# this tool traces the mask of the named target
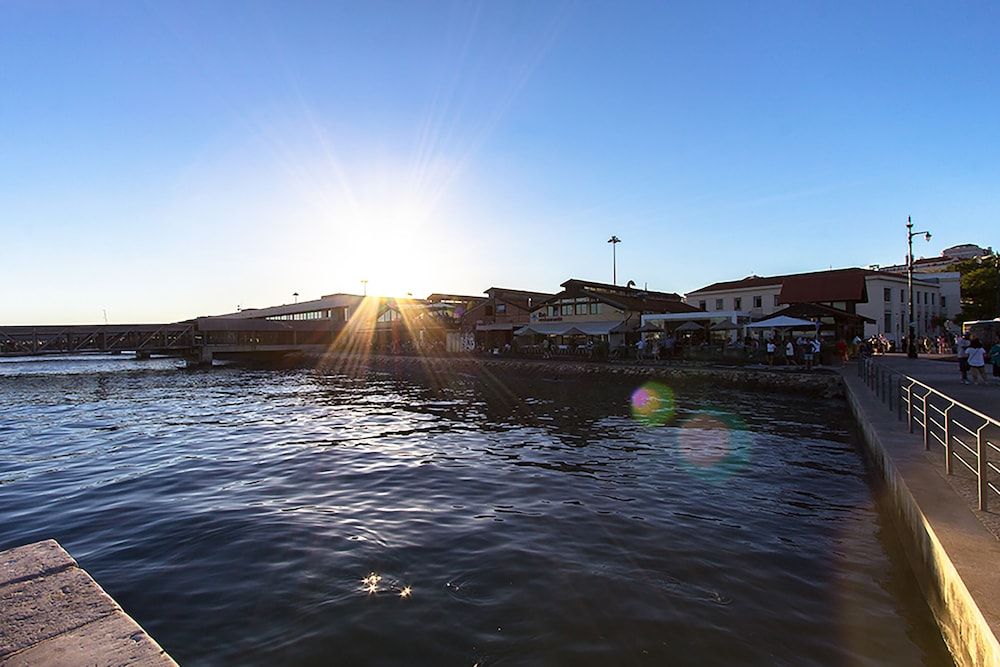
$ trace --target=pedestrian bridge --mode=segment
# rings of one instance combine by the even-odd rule
[[[300,352],[321,352],[333,345],[344,327],[344,322],[335,320],[317,320],[285,321],[207,317],[169,324],[36,325],[0,326],[0,357],[103,353],[133,353],[141,357],[156,355],[181,358],[194,363],[209,363],[214,359],[266,358]]]

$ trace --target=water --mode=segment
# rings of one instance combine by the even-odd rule
[[[562,380],[521,377],[344,375],[329,371],[222,368],[181,372],[170,361],[84,358],[0,363],[0,549],[54,537],[183,665],[942,665],[951,663],[885,516],[879,513],[846,408],[840,401],[674,387],[675,413],[642,411],[664,388],[636,395],[638,416],[630,411],[635,382],[606,378]]]

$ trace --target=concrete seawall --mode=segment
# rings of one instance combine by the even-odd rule
[[[699,383],[738,388],[757,389],[833,397],[843,396],[843,385],[839,374],[828,369],[808,373],[760,367],[725,367],[598,362],[524,359],[520,358],[447,356],[431,357],[381,355],[361,356],[325,356],[319,360],[321,367],[338,370],[419,371],[438,377],[447,377],[447,373],[464,373],[468,374],[501,372],[542,377],[614,376],[659,379],[675,382]]]
[[[67,666],[91,665],[105,667],[136,665],[151,667],[177,667],[175,663],[163,650],[53,539],[0,552],[0,667]]]
[[[848,403],[861,429],[869,457],[885,481],[886,495],[882,501],[892,515],[912,569],[956,663],[961,667],[1000,667],[1000,543],[973,514],[966,501],[954,491],[945,478],[943,461],[936,463],[927,459],[920,437],[910,433],[849,369],[843,374]]]

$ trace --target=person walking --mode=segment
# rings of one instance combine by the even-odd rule
[[[970,345],[969,334],[964,334],[956,340],[956,348],[961,376],[963,384],[969,384],[968,377],[969,365],[967,355],[968,349]]]
[[[967,350],[967,361],[973,384],[986,384],[985,368],[986,358],[986,352],[978,338],[973,338]]]
[[[769,338],[766,343],[766,354],[767,362],[768,366],[774,366],[774,357],[776,349],[776,346],[773,340]]]

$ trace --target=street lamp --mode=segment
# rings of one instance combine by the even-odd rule
[[[361,282],[363,286],[363,296],[367,296],[367,288],[368,280],[364,278]]]
[[[622,241],[616,235],[612,235],[612,237],[608,241],[608,243],[612,244],[613,252],[613,285],[616,285],[616,245]]]
[[[907,346],[907,356],[910,358],[917,358],[917,351],[915,341],[915,331],[914,298],[912,280],[913,282],[913,257],[912,240],[914,236],[922,234],[925,235],[925,240],[929,242],[931,238],[930,232],[926,231],[920,231],[916,232],[912,231],[913,226],[911,217],[908,216],[907,230],[908,242],[907,268],[908,290],[909,295],[908,302],[908,322],[909,332]]]

